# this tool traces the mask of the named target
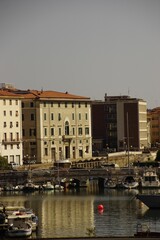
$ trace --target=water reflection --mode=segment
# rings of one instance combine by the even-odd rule
[[[0,201],[5,204],[15,206],[15,205],[24,206],[28,208],[32,208],[38,216],[39,220],[39,225],[37,237],[53,238],[64,237],[87,237],[87,229],[95,227],[95,232],[96,236],[132,236],[136,231],[137,222],[151,222],[158,225],[160,221],[160,211],[154,211],[148,210],[146,206],[136,199],[137,190],[110,190],[104,189],[104,191],[99,193],[88,192],[88,189],[83,189],[78,192],[74,191],[62,192],[56,192],[52,191],[40,193],[27,194],[19,193],[15,193],[1,194]],[[98,212],[98,205],[100,204],[104,205],[104,212]]]

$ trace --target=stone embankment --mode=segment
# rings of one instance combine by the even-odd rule
[[[108,169],[97,168],[75,169],[60,169],[58,170],[53,168],[53,164],[49,163],[45,163],[47,164],[42,164],[24,165],[18,168],[17,171],[1,171],[0,174],[0,186],[4,187],[3,186],[11,184],[15,186],[15,185],[19,184],[23,184],[28,178],[32,178],[34,182],[38,183],[42,183],[47,181],[51,181],[55,180],[58,176],[58,174],[60,178],[66,178],[68,179],[77,177],[81,179],[84,178],[91,178],[106,177],[108,173]],[[130,154],[128,160],[128,155],[126,154],[122,156],[109,156],[109,158],[98,158],[99,160],[100,161],[108,163],[114,163],[118,164],[121,168],[127,166],[128,162],[131,164],[136,161],[139,161],[154,160],[154,157],[152,155],[136,154]],[[121,175],[125,174],[124,171],[116,170],[112,169],[111,174]],[[86,161],[86,165],[87,167],[87,163]]]

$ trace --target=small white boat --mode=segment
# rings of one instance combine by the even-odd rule
[[[44,190],[54,190],[54,186],[49,180],[46,184],[42,184],[44,185],[42,186]]]
[[[139,186],[139,182],[131,175],[127,175],[129,176],[126,176],[122,182],[122,187],[127,188],[125,189],[130,189],[137,188]]]
[[[19,216],[13,215],[9,216],[8,217],[8,228],[6,233],[8,237],[26,237],[31,236],[32,232],[32,228],[31,224],[27,221],[26,220],[26,216],[24,215]]]
[[[55,184],[54,189],[55,190],[64,190],[64,187],[60,184]]]
[[[149,171],[144,172],[139,184],[141,186],[139,187],[146,188],[160,188],[160,181],[157,175],[156,171],[152,170],[147,170]]]

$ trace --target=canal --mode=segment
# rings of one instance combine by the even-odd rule
[[[24,206],[27,208],[32,208],[39,218],[39,225],[37,233],[31,236],[35,238],[46,238],[81,237],[94,236],[98,237],[113,236],[133,236],[136,231],[137,224],[140,223],[146,224],[154,230],[160,231],[160,210],[150,210],[138,200],[135,197],[139,190],[129,190],[115,189],[109,190],[105,189],[101,192],[97,189],[97,185],[93,183],[90,188],[83,188],[78,191],[73,190],[61,191],[55,191],[37,192],[26,194],[19,192],[0,192],[0,202],[6,205],[17,206]],[[98,210],[98,205],[103,205],[103,211]]]

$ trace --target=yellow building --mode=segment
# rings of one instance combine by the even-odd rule
[[[147,115],[148,122],[150,126],[150,141],[152,146],[156,146],[158,147],[160,143],[160,107],[158,107],[151,110],[148,110]]]
[[[78,96],[70,94],[67,92],[64,93],[52,91],[25,90],[27,91],[17,90],[16,93],[23,97],[22,106],[22,123],[23,145],[23,152],[24,160],[35,160],[40,163],[55,162],[61,159],[66,159],[75,160],[89,158],[92,156],[91,122],[91,110],[90,99],[87,97]]]

